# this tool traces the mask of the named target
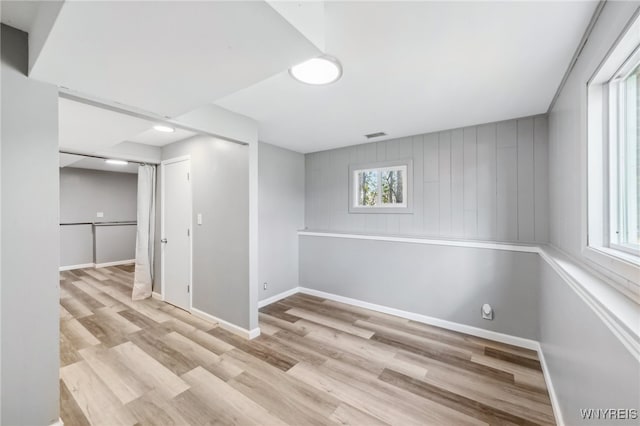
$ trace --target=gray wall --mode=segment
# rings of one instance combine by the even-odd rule
[[[539,258],[537,254],[474,248],[429,245],[369,240],[306,236],[300,236],[300,285],[306,287],[385,306],[512,335],[537,340],[538,290],[537,275]],[[495,317],[493,321],[481,320],[480,310],[483,303],[489,303],[494,307]]]
[[[59,258],[58,195],[58,98],[57,87],[27,79],[27,34],[2,24],[1,35],[1,82],[2,92],[1,121],[1,229],[1,343],[1,423],[7,425],[46,425],[57,421],[59,416],[59,332],[58,328],[59,306],[58,262]]]
[[[245,146],[206,136],[197,136],[192,138],[165,146],[162,153],[163,160],[186,155],[191,155],[191,176],[193,200],[193,307],[244,328],[249,329],[249,189],[249,148]],[[196,225],[196,216],[200,212],[203,216],[203,225]],[[155,259],[160,260],[160,251]]]
[[[128,221],[135,222],[137,214],[137,174],[113,172],[66,167],[60,169],[60,223]],[[60,266],[80,265],[90,263],[106,263],[133,259],[135,255],[136,226],[118,226],[98,227],[94,229],[89,225],[60,225]],[[104,217],[98,218],[96,212],[104,212]]]
[[[474,239],[521,242],[548,241],[547,156],[547,120],[544,115],[422,135],[319,152],[306,155],[306,225],[308,229],[409,235],[422,235]],[[348,164],[400,159],[412,158],[414,170],[414,214],[348,214]]]
[[[541,288],[542,296],[540,304],[541,343],[567,425],[580,423],[578,408],[640,408],[640,376],[639,365],[593,312],[551,269],[544,265],[541,275]],[[586,84],[639,6],[640,2],[607,2],[576,64],[549,115],[549,154],[550,198],[550,242],[578,259],[582,259],[581,246],[581,231],[585,225],[582,215],[586,184],[582,176],[583,148],[586,142]],[[615,424],[625,424],[621,420]]]
[[[267,298],[298,286],[298,240],[297,231],[304,228],[305,176],[305,160],[302,154],[260,142],[259,147],[259,278],[260,285],[259,300]],[[265,282],[269,283],[266,291],[262,286]]]
[[[60,168],[60,223],[79,222],[136,221],[137,216],[137,174],[101,171],[68,167]],[[104,212],[104,217],[99,219],[96,215],[97,212]]]
[[[640,409],[640,364],[611,332],[603,322],[584,302],[557,274],[546,262],[540,261],[540,342],[559,402],[565,424],[574,425],[581,423],[580,409],[595,408],[617,408]],[[639,420],[627,421],[618,420],[608,421],[601,420],[595,421],[583,421],[584,424],[614,424],[618,425],[631,424],[637,425]]]
[[[93,225],[60,225],[60,266],[69,266],[82,265],[94,263],[94,246]]]
[[[136,237],[136,225],[104,225],[102,226],[95,226],[94,230],[95,246],[95,262],[97,265],[105,263],[115,262],[135,259]]]

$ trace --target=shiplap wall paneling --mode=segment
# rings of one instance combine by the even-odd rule
[[[478,235],[479,239],[491,239],[496,237],[497,223],[497,161],[496,148],[497,128],[496,124],[489,124],[477,127],[477,213]]]
[[[498,240],[511,241],[518,241],[518,235],[517,172],[517,122],[514,120],[506,122],[497,123],[497,148],[496,152],[497,172],[497,202],[496,206],[497,212],[497,227],[495,236]]]
[[[547,215],[548,207],[547,120],[545,116],[536,116],[379,142],[375,142],[306,155],[307,177],[306,210],[306,228],[315,230],[446,237],[472,239],[531,242],[546,242],[548,234]],[[348,165],[403,159],[413,159],[413,186],[410,190],[413,204],[413,214],[384,214],[348,213],[349,193]]]
[[[464,211],[464,238],[477,238],[477,233],[478,229],[477,224],[478,215],[477,200],[477,185],[478,181],[477,170],[477,127],[464,128],[464,153],[463,157],[464,173],[464,203],[463,207]]]
[[[549,217],[549,210],[548,149],[548,123],[546,117],[536,117],[534,120],[534,174],[535,178],[534,183],[534,189],[535,209],[534,216],[535,220],[534,227],[535,234],[534,236],[536,241],[548,241],[549,237],[548,221]]]
[[[518,186],[517,190],[518,198],[518,239],[525,241],[534,241],[534,235],[534,154],[533,143],[534,133],[533,118],[517,119],[517,156]]]
[[[465,191],[467,182],[464,171],[464,156],[465,152],[464,147],[464,129],[458,129],[451,132],[451,235],[455,237],[463,237],[465,228]]]

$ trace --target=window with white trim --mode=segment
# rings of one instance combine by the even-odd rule
[[[353,213],[363,212],[368,213],[410,213],[410,195],[409,188],[411,184],[411,163],[409,159],[405,161],[393,161],[350,166],[350,202],[349,211]]]
[[[640,145],[640,16],[638,16],[608,53],[587,84],[587,166],[586,170],[587,192],[586,212],[587,224],[584,235],[582,255],[602,272],[606,273],[613,281],[636,293],[640,287]]]

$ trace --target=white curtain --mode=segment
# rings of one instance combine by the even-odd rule
[[[136,255],[135,264],[135,274],[132,295],[132,300],[140,300],[150,297],[152,293],[153,267],[154,255],[155,219],[156,166],[140,165],[138,172],[137,217]]]

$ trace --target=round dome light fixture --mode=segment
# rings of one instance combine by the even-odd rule
[[[301,82],[312,85],[323,85],[332,83],[338,80],[342,75],[342,67],[337,59],[327,55],[323,55],[318,57],[310,59],[300,64],[294,66],[289,69],[289,72],[292,77]]]

